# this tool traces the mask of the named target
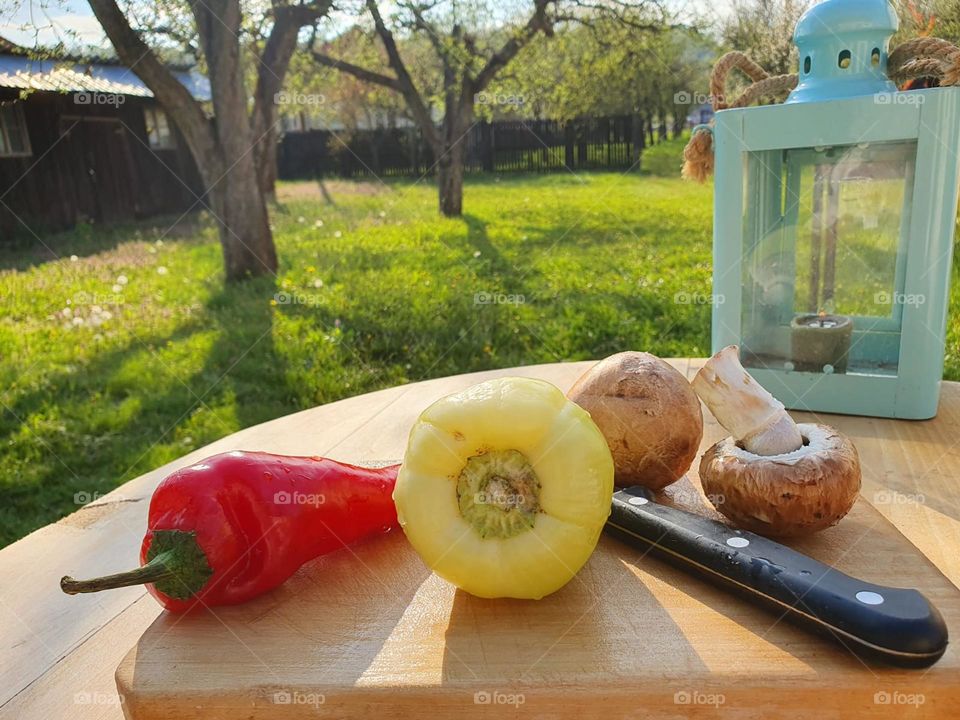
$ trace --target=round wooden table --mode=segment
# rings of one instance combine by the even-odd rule
[[[236,433],[132,481],[65,518],[0,551],[0,631],[2,638],[0,685],[0,718],[82,719],[123,717],[114,675],[119,664],[162,612],[141,587],[87,596],[65,597],[57,587],[61,575],[95,576],[135,566],[151,494],[159,480],[176,468],[218,452],[234,449],[260,450],[297,455],[323,455],[354,463],[400,459],[412,421],[429,403],[451,392],[492,377],[515,375],[543,378],[566,390],[591,363],[578,362],[515,368],[442,378],[388,389],[300,412]],[[889,521],[919,553],[911,564],[942,580],[941,597],[960,586],[960,449],[960,384],[943,383],[939,417],[926,423],[837,416],[822,418],[854,439],[863,460],[864,482],[858,509]],[[912,676],[869,667],[877,692],[909,693],[914,684],[935,676],[926,671]],[[918,718],[935,708],[937,717],[960,716],[956,704],[960,689],[896,711]],[[816,683],[799,651],[782,660],[784,671]],[[691,630],[685,639],[705,666],[712,663],[708,642]],[[953,646],[935,668],[940,675],[951,669],[960,688],[960,660]],[[954,632],[960,631],[960,606],[949,600],[943,614]],[[725,434],[706,412],[704,448]],[[690,379],[704,361],[680,359],[669,361]],[[674,575],[654,574],[645,581],[646,589],[656,593],[663,578]],[[278,597],[265,601],[258,618],[290,593],[282,588]],[[696,588],[680,599],[693,603],[707,591]],[[457,673],[446,666],[437,679],[440,684]],[[686,610],[673,617],[683,636]],[[743,709],[730,717],[774,716],[769,711],[756,716]],[[130,665],[121,680],[131,684],[135,666]],[[217,713],[207,710],[207,717],[229,717],[231,712]],[[819,707],[816,716],[832,716],[827,708]],[[149,667],[141,666],[142,678],[149,678]],[[469,606],[474,615],[487,605]],[[883,709],[883,696],[872,709]],[[695,467],[687,475],[695,483]],[[826,657],[834,651],[823,645]]]

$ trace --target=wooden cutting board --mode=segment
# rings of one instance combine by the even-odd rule
[[[584,570],[565,589],[539,602],[476,599],[430,574],[399,532],[311,563],[276,592],[246,605],[186,616],[161,615],[118,668],[117,680],[127,716],[139,720],[167,718],[295,718],[490,717],[494,709],[525,717],[704,717],[761,718],[784,717],[960,717],[960,661],[954,645],[931,670],[899,671],[865,664],[846,651],[654,558],[606,537]],[[800,545],[807,553],[872,582],[920,588],[941,609],[952,631],[960,626],[960,593],[873,508],[863,501],[840,526]],[[694,485],[688,483],[674,492],[693,493]]]
[[[399,531],[310,563],[279,589],[246,605],[183,616],[162,613],[121,663],[116,675],[126,717],[137,720],[271,718],[491,718],[495,716],[602,718],[960,718],[960,657],[954,644],[931,669],[906,671],[864,663],[842,647],[790,625],[779,616],[605,536],[588,564],[568,586],[542,601],[484,600],[469,596],[429,573]],[[848,573],[876,583],[920,589],[939,607],[953,633],[960,632],[960,592],[870,504],[862,498],[841,524],[793,546]],[[711,515],[693,470],[661,500]],[[409,424],[378,427],[375,421],[366,431],[386,457],[398,456]],[[723,431],[708,417],[704,447],[718,439]],[[403,417],[415,416],[419,406],[402,409]]]

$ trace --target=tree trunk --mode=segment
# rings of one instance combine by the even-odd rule
[[[465,156],[465,140],[448,147],[441,149],[442,157],[438,164],[439,207],[442,214],[448,217],[458,217],[462,215],[464,166]]]
[[[266,204],[258,184],[253,157],[249,153],[231,171],[227,172],[213,190],[211,199],[217,218],[220,240],[224,256],[226,277],[228,281],[238,281],[251,277],[275,273],[277,266],[277,258],[270,230]]]
[[[213,200],[225,262],[226,279],[231,282],[266,274],[276,274],[277,259],[257,166],[257,151],[266,140],[265,136],[255,137],[247,109],[248,98],[245,90],[239,36],[241,12],[238,0],[197,0],[192,6],[208,67],[211,86],[218,160],[220,169],[208,189]]]
[[[640,172],[642,168],[642,155],[644,147],[644,126],[642,116],[638,113],[634,113],[631,118],[631,142],[633,171]]]
[[[686,123],[686,119],[685,115],[681,114],[674,115],[673,124],[673,137],[676,138],[681,136]]]
[[[473,91],[467,82],[458,88],[455,73],[450,66],[444,68],[445,110],[442,128],[442,142],[437,154],[438,172],[439,207],[442,214],[448,217],[458,217],[462,215],[463,195],[463,180],[467,140],[465,136],[470,130],[469,125],[473,110]],[[454,33],[459,32],[455,26]]]
[[[254,92],[254,105],[252,115],[253,138],[257,144],[254,151],[255,155],[259,186],[266,198],[275,199],[275,188],[278,175],[277,157],[279,137],[279,115],[277,105],[278,96],[282,100],[281,92],[291,59],[297,47],[297,40],[300,29],[318,16],[318,9],[303,5],[297,6],[280,5],[275,7],[275,21],[257,67],[257,80]]]
[[[261,191],[267,201],[273,203],[276,199],[276,182],[278,178],[278,166],[279,136],[276,123],[272,123],[268,128],[266,132],[258,144],[257,164],[258,182]]]

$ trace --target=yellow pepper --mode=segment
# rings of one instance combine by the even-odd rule
[[[502,378],[482,383],[442,399],[425,410],[413,427],[394,493],[400,523],[415,549],[434,572],[464,590],[481,597],[540,598],[564,586],[585,563],[593,551],[610,510],[615,470],[607,442],[586,411],[567,399],[559,389],[545,381],[523,378]]]

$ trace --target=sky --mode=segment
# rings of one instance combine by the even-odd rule
[[[70,37],[75,34],[81,45],[103,45],[105,37],[86,0],[0,0],[0,35],[16,43],[30,47],[36,44],[46,45],[55,44],[61,40],[68,45],[76,44]]]

